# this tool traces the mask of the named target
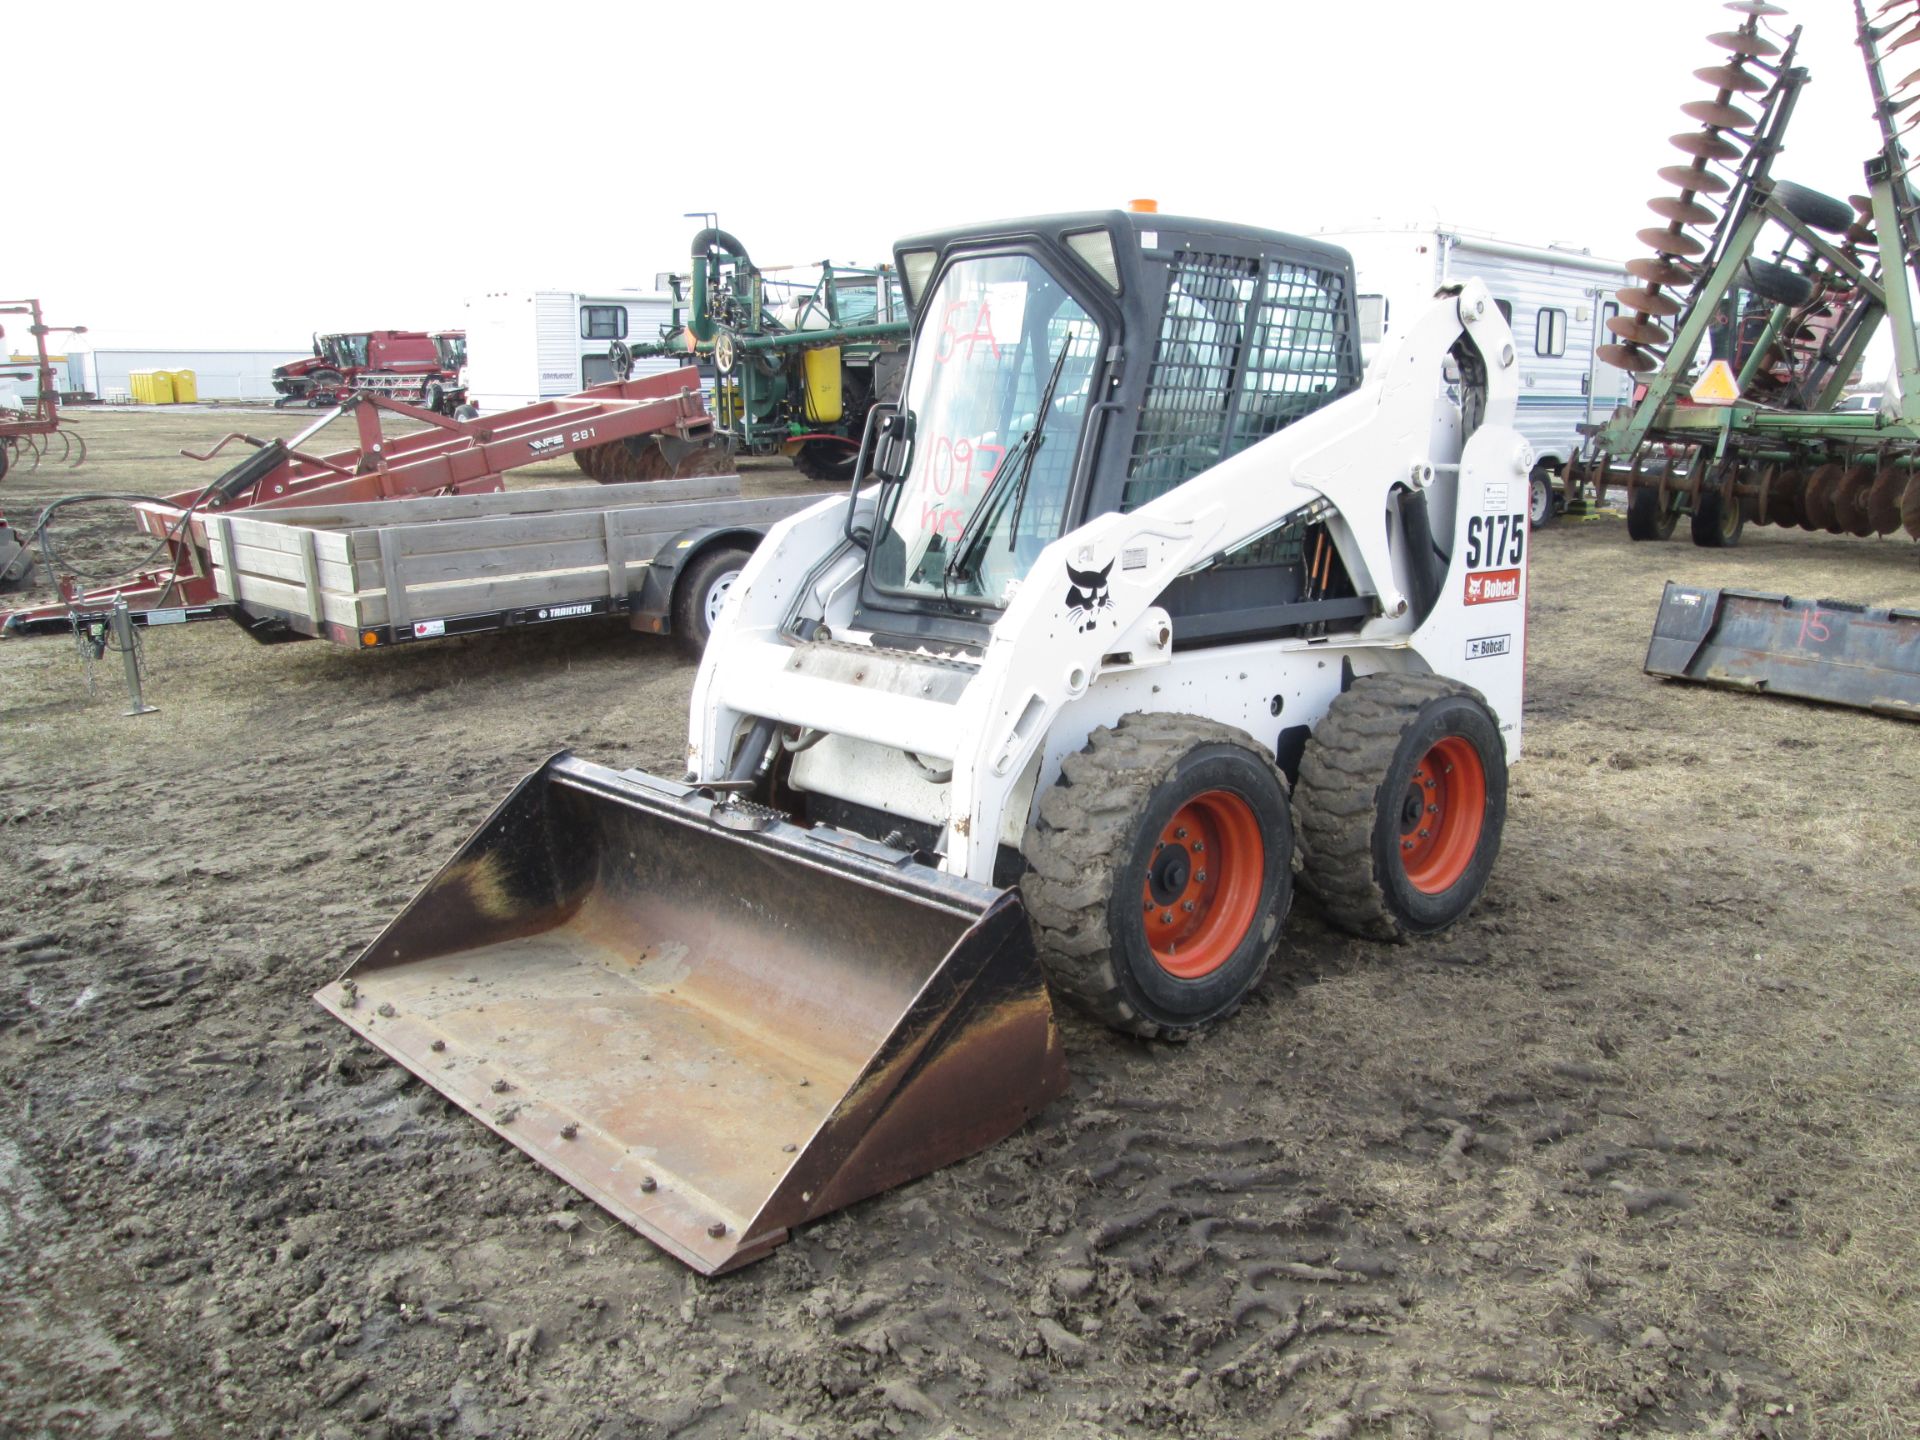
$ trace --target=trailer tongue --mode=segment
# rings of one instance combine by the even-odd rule
[[[315,997],[349,1026],[618,1217],[705,1274],[757,1260],[801,1224],[980,1150],[1009,1134],[1066,1088],[1066,1070],[1042,972],[1019,897],[920,865],[910,855],[822,826],[807,831],[768,812],[634,772],[616,772],[561,755],[527,778],[349,970]]]

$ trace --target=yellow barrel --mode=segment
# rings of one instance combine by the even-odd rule
[[[840,421],[844,413],[842,382],[841,351],[837,346],[810,349],[804,352],[804,395],[806,420],[814,424],[830,424]]]
[[[196,372],[190,369],[169,371],[173,403],[193,403],[197,401],[197,379]]]

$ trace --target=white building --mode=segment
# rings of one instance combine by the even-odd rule
[[[275,367],[311,354],[310,341],[282,349],[258,350],[143,348],[71,350],[70,371],[74,384],[101,399],[130,390],[129,373],[138,370],[191,370],[195,374],[197,394],[200,400],[274,400],[270,376]]]

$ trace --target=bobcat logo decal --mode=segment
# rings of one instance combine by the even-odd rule
[[[1113,606],[1108,589],[1108,578],[1114,563],[1110,560],[1105,567],[1097,571],[1076,569],[1070,564],[1066,567],[1070,582],[1066,597],[1070,615],[1082,632],[1094,630],[1098,613]]]

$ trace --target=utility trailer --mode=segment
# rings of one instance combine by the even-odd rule
[[[206,461],[235,440],[257,447],[246,458],[205,487],[133,505],[140,524],[166,550],[167,564],[115,584],[87,591],[63,578],[61,603],[0,614],[0,635],[68,633],[99,624],[118,601],[125,601],[136,625],[215,617],[223,613],[206,554],[209,519],[242,511],[380,502],[411,497],[499,492],[508,470],[587,449],[614,449],[647,462],[648,473],[671,479],[676,463],[713,454],[704,441],[712,426],[699,393],[697,372],[690,367],[673,373],[598,386],[558,400],[545,401],[481,421],[456,421],[379,395],[358,394],[289,440],[265,441],[235,432],[204,453],[183,452]],[[302,448],[321,428],[351,413],[360,445],[324,456]],[[381,416],[424,422],[424,428],[393,436],[385,434]]]
[[[205,523],[211,571],[220,602],[258,639],[313,637],[361,650],[606,615],[626,615],[635,630],[674,635],[697,658],[725,594],[768,526],[818,501],[818,493],[743,499],[737,476],[727,475],[616,485],[595,485],[237,513],[210,517]]]

